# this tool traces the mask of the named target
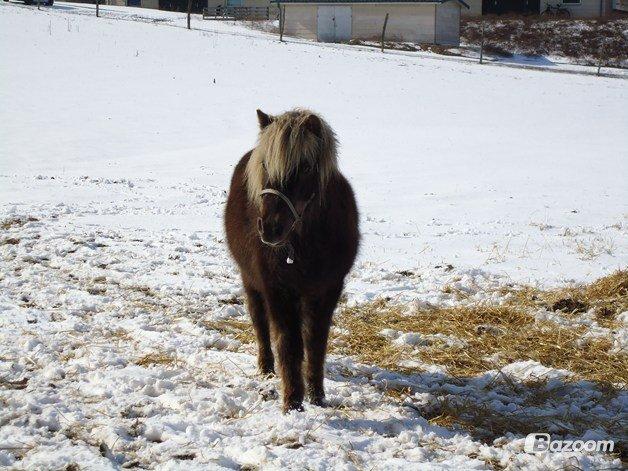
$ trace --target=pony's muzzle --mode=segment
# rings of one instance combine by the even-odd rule
[[[258,232],[261,242],[268,246],[275,247],[282,246],[285,242],[286,237],[284,234],[284,229],[282,225],[278,222],[274,223],[267,223],[265,224],[263,219],[260,216],[257,220],[257,228]]]

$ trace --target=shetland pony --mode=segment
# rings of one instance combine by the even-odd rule
[[[240,270],[248,308],[256,335],[258,347],[258,366],[262,374],[274,374],[276,365],[282,381],[283,393],[283,411],[302,410],[304,395],[315,405],[324,405],[324,363],[332,315],[342,291],[345,277],[355,261],[359,243],[358,213],[352,188],[337,167],[337,144],[334,132],[324,120],[308,110],[297,109],[273,117],[257,110],[260,129],[257,146],[242,157],[233,173],[225,214],[225,224],[228,246]]]

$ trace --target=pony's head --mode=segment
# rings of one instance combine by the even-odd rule
[[[270,116],[257,109],[260,130],[258,144],[252,153],[246,168],[247,190],[249,199],[259,210],[258,229],[262,241],[270,245],[281,245],[286,242],[292,230],[299,231],[308,206],[323,202],[326,187],[333,174],[337,172],[336,145],[335,135],[327,123],[321,118],[308,110],[297,109],[277,116]]]

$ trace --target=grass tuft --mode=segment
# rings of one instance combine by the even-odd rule
[[[208,330],[215,330],[222,333],[227,334],[244,344],[249,344],[255,342],[256,339],[251,322],[234,319],[224,319],[220,320],[207,320],[202,323]]]
[[[162,353],[154,352],[156,353],[150,353],[142,357],[135,361],[136,365],[144,367],[152,365],[172,365],[176,363],[176,359],[166,354]]]
[[[29,222],[33,222],[38,221],[38,219],[29,215],[28,217],[15,217],[7,218],[1,221],[0,222],[0,229],[4,230],[8,230],[15,227],[15,228],[20,227]]]

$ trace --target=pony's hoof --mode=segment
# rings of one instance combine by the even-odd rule
[[[312,405],[320,407],[325,407],[327,406],[327,402],[325,400],[324,396],[313,396],[315,397],[310,397],[309,401]]]
[[[273,367],[268,367],[260,366],[258,370],[259,370],[259,374],[264,377],[273,377],[275,376],[275,372]]]
[[[284,403],[283,408],[283,412],[284,414],[288,413],[292,411],[303,412],[304,410],[302,402],[287,402],[289,403]]]

